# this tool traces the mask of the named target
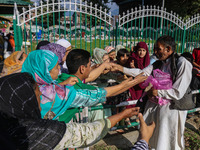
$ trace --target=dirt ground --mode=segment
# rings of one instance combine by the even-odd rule
[[[130,150],[130,149],[135,142],[136,142],[139,135],[138,129],[134,127],[130,127],[132,128],[127,129],[126,128],[124,133],[119,133],[115,131],[110,131],[103,140],[99,141],[98,143],[93,146],[90,147],[90,150]],[[188,150],[200,150],[200,111],[197,113],[193,113],[195,114],[191,116],[191,118],[188,117],[186,122],[185,129],[184,138],[185,136],[185,149]],[[77,149],[80,150],[84,150],[82,149]]]
[[[193,116],[192,114],[190,119],[189,117],[186,122],[186,123],[185,127],[186,126],[184,135],[185,139],[185,149],[188,150],[200,150],[200,110],[199,112],[193,113]]]

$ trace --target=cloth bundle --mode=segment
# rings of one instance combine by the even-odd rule
[[[144,94],[142,95],[146,95],[146,92],[152,88],[152,87],[157,90],[167,90],[172,88],[172,79],[170,75],[170,74],[160,71],[162,70],[157,69],[153,70],[153,77],[152,75],[148,77],[148,79],[141,85],[146,88]],[[151,102],[156,103],[162,106],[163,105],[167,104],[170,100],[166,99],[165,99],[161,97],[155,96],[157,97],[152,97],[150,100]]]

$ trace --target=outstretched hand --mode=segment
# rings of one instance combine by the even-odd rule
[[[78,81],[77,77],[69,77],[68,79],[58,84],[63,85],[71,84],[69,85],[75,85]]]
[[[153,134],[155,127],[155,123],[153,122],[149,125],[146,124],[143,118],[143,116],[140,112],[138,115],[140,123],[140,139],[145,140],[148,144],[149,142],[149,140]]]
[[[130,67],[133,68],[135,68],[134,61],[133,59],[130,63]]]
[[[140,108],[141,107],[132,107],[134,108],[124,109],[126,110],[122,111],[123,114],[123,118],[129,118],[135,115],[138,115]]]
[[[110,70],[111,68],[111,64],[108,62],[104,62],[103,65],[104,65],[106,70]]]
[[[139,107],[135,107],[133,108],[125,109],[125,110],[119,113],[112,116],[109,116],[108,119],[110,120],[111,126],[112,127],[116,125],[116,123],[123,119],[131,117],[138,114],[139,112],[140,107],[139,109]]]
[[[110,63],[111,67],[111,71],[119,71],[123,72],[123,66],[113,63]]]
[[[144,81],[149,77],[147,76],[145,76],[143,72],[141,73],[134,78],[134,79],[137,83],[138,84]]]

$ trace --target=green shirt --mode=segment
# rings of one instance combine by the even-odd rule
[[[78,80],[78,82],[74,85],[73,85],[75,89],[86,89],[93,90],[97,88],[95,87],[94,86],[83,83],[82,82],[77,76]],[[77,77],[75,75],[65,74],[67,73],[63,73],[57,77],[59,78],[57,79],[58,83],[60,83],[66,80],[70,77]]]

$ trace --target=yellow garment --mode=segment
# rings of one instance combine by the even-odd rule
[[[1,77],[4,76],[14,73],[21,72],[22,65],[17,62],[17,61],[23,52],[21,51],[15,51],[17,52],[13,52],[9,57],[4,60],[4,64],[3,69],[1,75]]]

